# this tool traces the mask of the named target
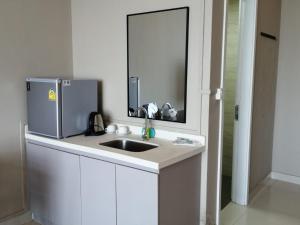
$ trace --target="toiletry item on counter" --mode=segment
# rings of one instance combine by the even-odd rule
[[[114,124],[110,124],[110,126],[109,124],[105,130],[107,134],[108,133],[111,134],[116,133],[118,127],[116,127],[118,126]]]
[[[146,137],[147,140],[151,138],[155,138],[156,133],[154,128],[147,128],[146,134],[147,138]],[[142,129],[142,134],[146,133],[145,132],[145,128]]]
[[[149,128],[149,136],[150,138],[154,138],[156,134],[156,132],[154,128]]]
[[[120,126],[117,131],[116,133],[119,135],[128,135],[130,132],[130,130],[128,126]]]
[[[149,140],[150,138],[150,128],[147,128],[146,132],[145,129],[146,128],[142,128],[141,134],[145,140]]]
[[[171,143],[175,144],[173,145],[182,145],[195,146],[196,143],[192,140],[187,138],[177,137],[177,139]]]

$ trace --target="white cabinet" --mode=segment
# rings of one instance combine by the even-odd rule
[[[79,156],[67,153],[38,145],[27,143],[27,156],[29,175],[30,206],[36,220],[44,225],[81,225],[81,210],[80,187],[80,175]]]
[[[116,177],[117,199],[117,225],[158,225],[158,175],[151,173],[127,167],[116,165]]]
[[[110,163],[98,160],[85,157],[80,157],[81,172],[82,212],[82,225],[116,225],[116,198],[115,175],[115,164]]]
[[[200,179],[201,155],[185,160],[163,169],[157,174],[104,161],[67,153],[68,150],[54,146],[45,147],[27,142],[27,153],[29,177],[29,186],[31,209],[36,220],[44,225],[181,225],[185,224],[192,225],[199,225],[199,219]]]

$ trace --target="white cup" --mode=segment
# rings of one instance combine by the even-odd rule
[[[117,134],[122,135],[130,134],[129,133],[129,127],[127,126],[120,126],[117,131]]]
[[[108,125],[106,129],[105,128],[106,133],[111,133],[111,134],[116,132],[117,130],[117,125],[111,124],[112,125]]]

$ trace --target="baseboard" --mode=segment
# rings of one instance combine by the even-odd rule
[[[12,218],[2,222],[0,222],[0,225],[22,225],[28,223],[32,220],[32,214],[29,210],[28,212],[26,212],[22,214],[16,216]]]
[[[276,172],[272,172],[271,175],[271,177],[272,179],[286,182],[295,184],[300,185],[300,177],[285,174]]]
[[[249,197],[249,203],[255,199],[259,194],[260,193],[265,190],[265,188],[272,184],[273,183],[271,173],[263,179],[251,192],[250,190]]]

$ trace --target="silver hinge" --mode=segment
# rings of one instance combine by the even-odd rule
[[[224,93],[222,92],[224,92],[222,88],[218,88],[216,91],[215,98],[216,100],[220,100],[220,101],[224,100]]]

